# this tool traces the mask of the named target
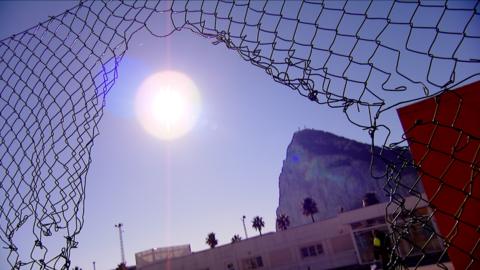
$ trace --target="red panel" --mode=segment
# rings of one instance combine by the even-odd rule
[[[455,269],[480,269],[480,172],[480,81],[457,89],[446,92],[437,96],[399,109],[398,113],[415,162],[420,167],[419,171],[425,191],[433,209],[436,209],[435,218],[440,232],[445,239],[450,239],[451,247],[447,250]]]

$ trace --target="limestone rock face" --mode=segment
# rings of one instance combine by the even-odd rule
[[[296,226],[312,222],[311,218],[302,215],[302,203],[305,197],[311,197],[316,201],[319,212],[314,216],[316,220],[327,219],[336,216],[342,208],[347,211],[362,207],[362,200],[366,193],[374,193],[380,202],[385,202],[389,200],[388,194],[384,189],[387,177],[375,178],[385,174],[385,163],[378,159],[374,159],[373,166],[374,178],[371,173],[371,145],[361,143],[329,133],[310,129],[296,132],[287,150],[286,158],[283,163],[282,171],[279,177],[279,204],[276,215],[287,214],[290,219],[291,226]],[[409,187],[413,186],[417,176],[414,169],[405,169],[402,174],[402,183]],[[398,158],[396,152],[383,150],[382,157],[395,162]],[[403,196],[407,195],[409,189],[401,188],[396,191]],[[415,191],[420,192],[424,189],[417,184]],[[372,150],[379,154],[381,149],[376,147]]]

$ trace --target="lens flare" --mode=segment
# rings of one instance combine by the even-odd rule
[[[197,87],[189,77],[182,73],[175,71],[164,71],[155,74],[147,78],[141,85],[137,93],[135,103],[137,118],[145,130],[152,135],[163,140],[170,140],[178,138],[188,133],[194,127],[200,112],[200,96]]]

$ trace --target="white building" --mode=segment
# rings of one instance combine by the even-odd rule
[[[142,270],[240,270],[261,269],[294,270],[350,268],[361,265],[370,265],[373,261],[373,245],[372,234],[373,230],[388,231],[385,221],[385,214],[386,204],[385,203],[341,213],[334,218],[259,236],[246,239],[236,243],[229,244],[198,252],[191,252],[189,245],[155,249],[140,252],[136,254],[137,269]],[[411,232],[412,241],[422,246],[426,243],[426,250],[430,252],[440,252],[442,247],[439,240],[435,238],[427,242],[431,233],[421,229]],[[406,200],[406,205],[421,215],[428,215],[430,210],[415,197],[411,197]],[[415,252],[407,242],[403,242],[400,247],[400,255],[415,256]],[[391,214],[395,215],[395,209],[391,209]]]

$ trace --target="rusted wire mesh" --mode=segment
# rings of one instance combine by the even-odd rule
[[[162,37],[187,29],[237,52],[245,60],[262,69],[276,81],[291,88],[314,102],[342,109],[349,121],[371,135],[372,144],[397,151],[400,158],[408,150],[401,138],[390,137],[391,123],[382,117],[405,103],[426,98],[477,78],[480,72],[480,21],[478,1],[427,1],[418,3],[407,1],[250,1],[177,1],[173,2],[141,1],[116,2],[86,1],[27,30],[0,41],[0,153],[1,157],[0,214],[1,245],[9,250],[8,263],[13,268],[66,269],[70,267],[70,251],[77,245],[76,238],[82,228],[86,178],[91,159],[90,155],[107,95],[117,77],[116,69],[127,50],[129,41],[137,31],[147,31],[156,36]],[[414,165],[423,176],[420,164],[401,158],[395,161],[385,159],[385,175],[377,176],[385,179],[385,189],[392,198],[390,205],[398,215],[390,219],[393,242],[396,246],[390,266],[406,265],[404,257],[396,252],[402,241],[411,241],[409,232],[417,227],[430,228],[432,236],[443,240],[443,253],[432,261],[441,263],[454,242],[454,235],[438,234],[430,221],[434,215],[420,215],[403,204],[403,198],[396,193],[397,189],[407,189],[421,201],[425,201],[436,211],[432,201],[408,186],[402,185],[401,171]],[[467,182],[478,185],[478,157],[470,161],[471,177]],[[420,254],[412,265],[420,265],[427,257],[425,247],[411,247]],[[478,261],[478,238],[474,250],[463,250],[473,264]],[[31,243],[24,243],[17,236],[21,230],[31,230]],[[467,187],[459,189],[467,200],[479,200],[471,196]],[[458,224],[464,223],[461,215],[448,213],[455,216]],[[479,139],[471,135],[470,143]],[[475,227],[478,233],[478,224],[465,224]],[[166,21],[168,27],[157,25]]]

